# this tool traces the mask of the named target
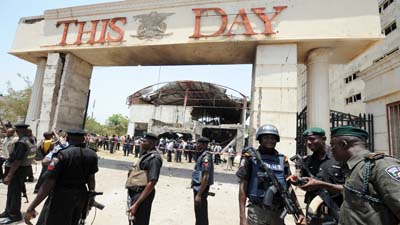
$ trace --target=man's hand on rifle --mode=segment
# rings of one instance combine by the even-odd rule
[[[138,205],[136,204],[134,204],[128,209],[128,213],[132,214],[131,215],[131,216],[135,216],[136,213],[138,209]]]
[[[303,185],[302,185],[299,187],[305,191],[313,191],[319,188],[320,188],[321,184],[321,181],[313,178],[307,177],[303,177],[301,178],[308,182],[307,183]]]
[[[295,220],[296,225],[307,225],[306,218],[302,215],[301,214],[299,218],[296,222]]]

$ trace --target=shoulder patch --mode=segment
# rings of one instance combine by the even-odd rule
[[[56,165],[58,164],[59,160],[58,158],[53,158],[49,165],[48,166],[47,170],[50,171],[54,170]]]
[[[394,166],[387,167],[385,170],[390,177],[395,180],[399,182],[400,182],[400,166],[398,165],[392,165]]]
[[[375,160],[383,158],[385,156],[384,153],[371,153],[369,154],[368,155],[368,159]]]

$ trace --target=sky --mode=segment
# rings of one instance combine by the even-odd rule
[[[104,124],[108,117],[114,114],[121,114],[125,116],[129,115],[128,105],[126,103],[127,97],[137,91],[147,86],[160,82],[164,82],[178,80],[194,80],[219,84],[232,88],[239,91],[247,96],[250,96],[252,67],[251,65],[195,65],[191,66],[161,66],[117,67],[94,67],[90,87],[91,93],[89,103],[88,115],[93,117],[99,122]],[[17,90],[25,88],[26,84],[22,79],[17,77],[17,73],[29,77],[33,83],[36,72],[36,65],[11,55],[7,53],[11,48],[15,35],[19,19],[25,17],[43,15],[44,11],[48,9],[53,9],[107,2],[112,2],[113,0],[41,0],[37,1],[17,0],[0,0],[0,18],[2,22],[0,28],[0,66],[1,70],[0,79],[0,94],[7,94],[7,81],[10,81],[13,88]]]

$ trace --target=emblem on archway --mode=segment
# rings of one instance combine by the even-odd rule
[[[165,33],[167,29],[167,25],[164,21],[168,19],[166,18],[176,13],[159,13],[155,11],[151,12],[152,13],[133,16],[135,20],[140,22],[141,23],[138,28],[137,31],[136,35],[129,35],[132,37],[137,38],[141,40],[161,39],[165,36],[173,35],[172,31],[171,33]]]

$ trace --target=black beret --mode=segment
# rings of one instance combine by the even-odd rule
[[[158,140],[158,136],[153,133],[148,133],[146,134],[145,134],[144,138],[149,139]]]
[[[85,134],[84,130],[83,130],[79,128],[70,128],[72,129],[68,129],[66,133],[71,136],[84,136]]]
[[[51,132],[44,132],[43,136],[52,136],[54,134]]]
[[[197,142],[202,143],[208,143],[211,141],[206,137],[202,137],[198,139]]]
[[[331,135],[332,137],[341,136],[354,136],[366,139],[368,139],[368,132],[367,132],[364,130],[356,127],[350,126],[340,126],[342,127],[337,127],[332,129],[331,131]]]
[[[29,125],[24,123],[18,123],[14,125],[16,129],[25,129],[29,127]]]

